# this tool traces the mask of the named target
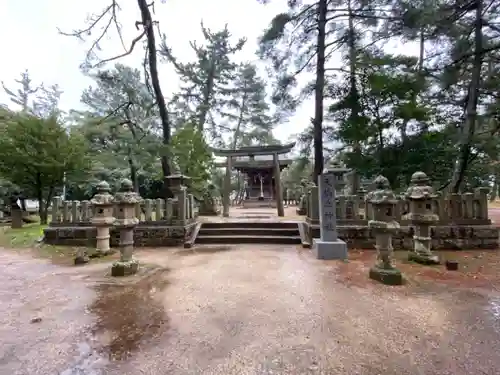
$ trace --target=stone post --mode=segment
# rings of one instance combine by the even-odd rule
[[[51,214],[52,216],[52,223],[59,223],[61,218],[60,211],[61,207],[62,199],[61,197],[54,197],[52,200]]]
[[[392,259],[393,250],[392,243],[392,236],[397,232],[400,227],[394,216],[396,206],[398,203],[397,199],[390,187],[388,179],[382,176],[378,176],[374,182],[376,190],[370,193],[367,197],[370,201],[373,211],[373,219],[368,222],[369,227],[375,237],[376,242],[375,246],[377,251],[377,263],[369,270],[369,277],[382,283],[389,285],[399,285],[403,284],[403,277],[400,271],[394,267]]]
[[[488,194],[490,189],[487,187],[480,187],[475,189],[475,193],[478,204],[477,207],[475,214],[475,218],[480,219],[487,220],[488,218]]]
[[[113,225],[114,221],[113,212],[113,205],[114,207],[113,197],[110,193],[110,186],[106,181],[102,181],[97,186],[97,192],[91,200],[90,202],[93,208],[94,213],[91,222],[96,228],[96,249],[95,256],[105,256],[114,252],[110,249],[110,229]]]
[[[347,259],[347,247],[346,243],[337,237],[336,220],[335,184],[336,180],[335,172],[326,169],[319,177],[319,185],[318,189],[320,222],[320,239],[313,239],[313,250],[317,259],[322,259],[326,260],[335,259]]]
[[[432,240],[430,235],[431,225],[438,223],[439,217],[433,211],[432,203],[436,196],[432,188],[429,184],[429,179],[424,172],[415,172],[411,178],[411,185],[407,190],[405,195],[410,204],[409,211],[406,217],[414,228],[414,235],[413,239],[414,247],[413,251],[409,252],[408,259],[419,263],[428,265],[433,264],[439,264],[439,259],[431,252]]]
[[[230,202],[231,182],[232,159],[232,158],[233,157],[229,156],[227,158],[226,172],[224,182],[223,208],[223,217],[229,217]]]
[[[134,191],[132,182],[128,179],[124,179],[121,184],[120,191],[115,194],[115,199],[118,209],[115,225],[120,232],[119,244],[120,252],[120,260],[113,263],[111,270],[111,276],[126,276],[134,274],[138,271],[139,263],[133,258],[134,242],[134,229],[140,221],[136,216],[136,205],[141,202],[141,197]]]

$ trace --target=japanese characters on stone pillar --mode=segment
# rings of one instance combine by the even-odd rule
[[[113,263],[111,271],[111,276],[125,276],[135,274],[138,270],[139,263],[133,258],[134,242],[134,229],[140,221],[136,216],[136,205],[141,202],[141,197],[137,193],[133,191],[133,185],[130,180],[124,179],[121,184],[120,191],[115,194],[115,202],[118,208],[115,224],[120,233],[119,238],[120,260]]]
[[[413,238],[414,250],[409,252],[409,260],[424,264],[439,264],[439,258],[431,252],[432,239],[431,238],[431,226],[437,222],[439,218],[433,211],[433,200],[437,197],[429,183],[429,179],[424,172],[415,172],[411,178],[411,185],[406,192],[405,197],[409,202],[409,212],[405,217],[410,222],[414,229],[414,234]]]
[[[399,229],[399,224],[395,219],[395,209],[398,202],[396,197],[390,187],[388,179],[383,176],[379,176],[374,180],[375,191],[371,192],[367,197],[370,201],[373,212],[373,217],[368,223],[370,229],[375,238],[376,242],[375,246],[377,251],[377,263],[369,270],[369,277],[373,279],[389,285],[401,285],[403,282],[403,277],[400,271],[394,267],[392,258],[393,252],[392,241],[392,237]]]
[[[104,256],[113,252],[110,248],[110,228],[114,225],[113,208],[114,204],[113,197],[110,193],[110,185],[105,181],[101,181],[96,187],[97,192],[91,200],[90,202],[93,208],[93,216],[91,222],[96,228],[96,247],[95,256]]]
[[[335,184],[335,173],[326,169],[319,177],[319,185],[318,189],[320,218],[320,233],[321,239],[313,239],[313,250],[317,259],[322,259],[326,260],[333,259],[347,259],[347,247],[346,243],[337,237],[336,220]]]

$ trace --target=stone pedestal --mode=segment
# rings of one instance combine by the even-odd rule
[[[368,222],[369,227],[376,239],[377,261],[375,265],[369,270],[369,277],[375,280],[388,285],[401,285],[404,281],[402,273],[393,265],[392,255],[393,255],[392,237],[399,229],[399,223],[395,220],[394,216],[397,199],[390,187],[388,179],[382,176],[378,176],[374,181],[376,190],[368,194],[366,198],[373,210],[373,219]]]
[[[19,229],[23,227],[23,213],[21,209],[12,207],[11,210],[11,228],[14,229]]]
[[[198,215],[203,216],[218,216],[219,212],[215,199],[216,190],[214,185],[210,184],[207,189],[204,193],[202,201],[200,203],[198,211]]]
[[[97,186],[97,192],[90,202],[91,202],[93,209],[93,216],[91,222],[96,228],[96,249],[92,256],[99,257],[108,255],[114,252],[110,247],[110,229],[113,225],[114,221],[113,212],[113,208],[114,204],[113,197],[110,193],[110,188],[108,182],[102,181]]]
[[[413,251],[409,252],[408,259],[422,264],[429,265],[439,264],[439,258],[431,252],[432,243],[431,232],[431,226],[437,222],[439,218],[433,211],[433,202],[437,197],[429,183],[429,179],[424,172],[415,172],[412,176],[411,181],[411,185],[406,192],[405,196],[409,203],[409,212],[405,218],[410,221],[414,229],[413,244],[414,246]]]
[[[136,206],[141,200],[140,196],[133,191],[133,184],[129,179],[122,180],[120,192],[115,194],[115,201],[117,205],[117,213],[115,225],[120,232],[119,242],[120,256],[120,260],[113,263],[111,270],[111,276],[127,276],[137,273],[140,264],[133,258],[134,242],[134,229],[140,221],[136,216]]]
[[[327,170],[319,178],[319,194],[320,228],[320,239],[313,239],[313,252],[317,259],[329,260],[334,259],[347,259],[347,247],[346,243],[337,237],[336,220],[335,185],[335,177],[334,173]]]

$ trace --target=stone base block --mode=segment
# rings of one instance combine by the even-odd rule
[[[387,285],[401,285],[405,282],[402,274],[399,270],[395,269],[386,269],[375,266],[370,269],[369,274],[370,279],[375,280]]]
[[[307,213],[305,208],[300,208],[296,209],[296,214],[299,215],[306,215],[306,213]]]
[[[425,255],[419,254],[411,250],[408,254],[408,260],[411,261],[421,264],[426,265],[439,265],[440,263],[438,256],[434,255]]]
[[[111,276],[115,277],[126,276],[136,274],[139,268],[139,263],[135,260],[131,260],[133,261],[124,262],[118,261],[113,263],[111,270]]]
[[[313,239],[313,251],[316,259],[326,260],[339,259],[347,259],[347,244],[343,241],[339,239],[335,241],[329,242],[318,239]]]
[[[96,249],[89,254],[90,258],[99,258],[111,255],[117,252],[116,251],[116,250],[109,249],[104,251],[105,250],[98,250]]]
[[[218,216],[220,215],[220,211],[198,211],[198,215],[201,216]]]
[[[90,260],[88,256],[84,254],[80,255],[77,255],[74,260],[74,264],[76,265],[80,265],[87,264]]]

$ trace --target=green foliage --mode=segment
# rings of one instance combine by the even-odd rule
[[[56,189],[63,185],[64,173],[70,178],[79,176],[88,169],[89,163],[87,156],[87,146],[82,136],[74,131],[68,131],[54,116],[44,119],[25,113],[18,113],[0,127],[0,175],[21,188],[26,195],[34,197],[46,204],[55,195]]]
[[[198,195],[202,192],[211,177],[211,170],[213,165],[212,160],[212,156],[209,147],[205,141],[202,133],[198,130],[196,126],[192,124],[186,124],[173,134],[171,142],[170,156],[175,163],[179,168],[181,172],[191,178],[191,187],[194,193]]]
[[[73,116],[83,134],[89,143],[93,161],[91,178],[82,185],[73,183],[70,188],[73,193],[90,195],[95,184],[103,179],[116,186],[122,178],[130,178],[134,183],[135,187],[138,191],[143,183],[148,183],[152,179],[161,179],[160,154],[162,147],[162,142],[159,133],[156,108],[153,98],[144,82],[140,71],[117,63],[113,69],[97,71],[91,75],[95,81],[95,85],[83,91],[81,99],[87,110],[83,112],[74,112]]]

